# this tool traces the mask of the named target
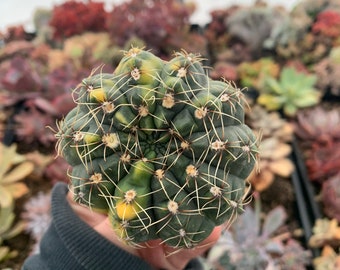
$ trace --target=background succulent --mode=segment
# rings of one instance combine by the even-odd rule
[[[21,214],[22,221],[24,222],[25,226],[24,228],[26,232],[30,234],[35,243],[32,250],[32,254],[40,252],[39,248],[39,244],[42,237],[47,230],[48,226],[50,225],[51,219],[50,210],[51,202],[51,197],[49,193],[47,195],[41,192],[36,195],[32,197],[25,203],[23,211]]]
[[[0,204],[0,262],[14,258],[18,255],[18,250],[11,250],[10,247],[6,246],[4,242],[16,236],[21,233],[24,229],[24,223],[21,221],[15,223],[14,202],[13,198],[7,193],[2,189],[0,189],[0,197],[1,195]]]
[[[339,209],[340,203],[340,184],[339,186],[340,178],[340,173],[337,173],[336,175],[330,178],[326,181],[323,183],[322,188],[321,195],[322,193],[322,200],[324,211],[325,213],[328,217],[337,219],[339,223],[340,221],[340,213]]]
[[[73,168],[70,176],[75,200],[96,210],[107,212],[118,235],[128,243],[135,244],[159,237],[170,246],[190,248],[198,244],[209,235],[215,226],[231,220],[242,208],[242,202],[245,190],[245,179],[252,170],[257,158],[257,140],[250,128],[244,124],[243,97],[241,90],[224,81],[210,80],[202,66],[200,55],[179,52],[168,62],[162,60],[151,53],[137,48],[131,48],[124,56],[113,75],[100,73],[86,78],[77,90],[77,105],[60,124],[57,135],[59,152]]]
[[[268,138],[262,139],[259,148],[261,159],[259,163],[258,169],[253,171],[249,178],[248,178],[254,189],[260,192],[268,188],[273,182],[276,176],[287,178],[291,176],[295,168],[294,164],[289,156],[292,150],[291,146],[287,143],[281,142],[275,137]]]
[[[54,6],[49,23],[49,24],[53,29],[54,40],[62,40],[68,37],[75,35],[80,34],[87,31],[102,31],[106,29],[106,19],[107,13],[104,8],[104,3],[91,1],[85,3],[80,1],[68,1],[61,4]],[[60,20],[61,17],[64,20]]]
[[[308,110],[300,110],[297,114],[295,125],[295,134],[302,140],[311,144],[316,144],[314,143],[332,145],[336,141],[340,139],[340,112],[337,108],[333,108],[329,109],[319,106]]]
[[[323,146],[316,144],[311,147],[304,150],[304,156],[308,174],[308,176],[311,181],[324,182],[330,177],[334,176],[339,171],[340,157],[340,142],[336,142],[331,144]]]
[[[278,80],[272,77],[266,77],[263,88],[260,93],[260,95],[257,100],[258,103],[264,106],[269,110],[277,110],[282,109],[285,115],[292,117],[296,115],[298,109],[311,106],[316,104],[320,101],[321,95],[314,87],[317,79],[314,75],[308,75],[297,71],[293,68],[284,67],[281,72]]]
[[[260,134],[262,138],[266,138],[273,137],[277,139],[282,142],[291,142],[293,137],[294,131],[295,133],[294,125],[288,121],[288,120],[281,116],[279,112],[273,111],[274,112],[269,112],[261,106],[257,104],[253,104],[246,112],[246,123],[254,130]]]
[[[288,15],[284,9],[275,8],[259,4],[252,7],[247,8],[245,7],[237,10],[230,15],[225,21],[228,32],[230,39],[235,39],[240,41],[246,45],[250,50],[252,55],[252,59],[258,59],[259,55],[263,55],[265,41],[271,36],[273,31],[285,20]]]
[[[336,246],[339,245],[340,241],[340,227],[339,227],[337,219],[336,219],[321,218],[316,220],[314,225],[313,228],[313,234],[310,238],[308,244],[312,247],[322,247],[326,245]]]
[[[246,207],[245,212],[241,214],[228,231],[225,231],[214,247],[208,252],[207,261],[209,269],[293,269],[305,269],[305,266],[309,264],[311,255],[308,251],[304,250],[303,247],[286,232],[279,234],[279,230],[284,224],[286,217],[286,213],[282,207],[277,207],[268,212],[262,220],[261,215],[261,210],[260,199],[255,197],[255,208]]]
[[[23,182],[18,182],[31,173],[33,169],[33,165],[31,162],[25,161],[25,157],[16,153],[16,144],[9,147],[5,146],[1,142],[0,147],[0,190],[0,262],[7,259],[14,257],[18,254],[17,251],[13,251],[8,247],[4,245],[4,241],[13,238],[24,230],[24,224],[22,221],[16,222],[14,210],[15,204],[15,200],[22,196],[28,192],[28,187]]]
[[[109,13],[107,22],[108,30],[113,41],[118,45],[122,47],[126,41],[135,36],[143,40],[149,48],[153,50],[153,53],[164,58],[171,58],[172,52],[182,48],[194,52],[204,54],[206,50],[206,41],[202,36],[191,32],[189,24],[189,18],[194,10],[194,6],[189,4],[185,4],[181,1],[175,0],[154,0],[144,1],[132,0],[118,5]],[[124,20],[124,24],[120,23]]]
[[[328,57],[326,57],[319,62],[314,65],[312,69],[318,78],[317,85],[323,92],[325,95],[328,93],[335,96],[340,96],[340,75],[339,77],[340,71],[340,45],[332,48]]]
[[[263,82],[266,76],[271,76],[269,77],[277,78],[280,72],[280,68],[279,64],[274,61],[273,59],[269,58],[262,58],[258,60],[253,62],[244,62],[239,65],[237,69],[240,79],[241,86],[254,88],[260,90],[262,87]]]
[[[7,194],[3,198],[10,198],[13,200],[18,198],[26,194],[29,190],[27,186],[24,182],[19,182],[32,173],[34,168],[33,163],[27,160],[24,156],[17,153],[16,150],[17,147],[14,143],[10,146],[6,146],[1,143],[0,146],[0,165],[0,186],[3,194]]]
[[[319,34],[327,38],[335,39],[339,37],[340,33],[340,13],[335,11],[329,10],[325,10],[327,11],[323,11],[318,14],[316,20],[312,26],[312,32],[316,34]]]
[[[327,245],[325,246],[324,246],[322,250],[321,255],[313,259],[313,265],[315,268],[315,270],[334,269],[338,269],[340,265],[340,256],[331,246]]]
[[[261,192],[269,188],[277,177],[288,178],[294,170],[295,166],[289,156],[292,150],[292,148],[290,144],[292,140],[294,131],[293,125],[290,123],[277,112],[269,112],[257,104],[250,107],[246,112],[246,122],[254,131],[261,138],[261,142],[259,148],[261,160],[258,165],[258,169],[253,171],[248,178],[254,189]]]

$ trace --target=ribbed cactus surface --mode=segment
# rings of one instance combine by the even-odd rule
[[[71,166],[70,177],[75,200],[95,210],[107,213],[118,236],[131,245],[153,239],[160,238],[170,246],[190,248],[198,244],[210,234],[214,227],[232,219],[241,208],[245,187],[245,180],[254,167],[257,151],[256,138],[250,129],[244,124],[243,97],[242,91],[228,82],[211,80],[203,67],[199,56],[182,52],[176,53],[170,61],[164,61],[147,51],[133,47],[125,55],[113,74],[95,74],[83,80],[81,86],[76,89],[75,107],[60,124],[58,134],[58,150]]]

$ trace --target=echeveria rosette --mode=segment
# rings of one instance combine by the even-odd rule
[[[184,52],[176,53],[172,60],[165,62],[150,52],[135,48],[128,50],[113,74],[96,74],[84,79],[77,91],[76,107],[61,122],[57,136],[59,153],[65,158],[72,167],[70,175],[75,200],[95,210],[107,213],[117,234],[128,243],[135,245],[153,239],[160,238],[170,246],[190,248],[197,245],[209,235],[215,226],[232,220],[241,209],[245,192],[246,180],[256,163],[257,149],[257,141],[251,129],[244,124],[243,97],[241,90],[234,87],[228,82],[211,80],[206,73],[198,56]]]
[[[282,109],[285,115],[291,117],[295,116],[299,109],[309,107],[317,104],[321,98],[321,92],[317,90],[314,86],[317,80],[316,76],[299,72],[294,68],[290,67],[286,67],[282,69],[279,80],[269,76],[265,78],[263,89],[260,90],[260,94],[257,100],[259,104],[264,106],[269,111]]]

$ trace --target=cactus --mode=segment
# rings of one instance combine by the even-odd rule
[[[244,113],[242,103],[242,91],[223,81],[210,80],[201,64],[201,56],[183,52],[177,52],[170,61],[164,61],[147,51],[137,48],[131,48],[124,56],[113,74],[96,74],[84,79],[81,86],[75,89],[77,106],[60,122],[56,135],[58,139],[57,150],[73,168],[70,175],[75,201],[101,212],[107,213],[118,236],[125,242],[134,246],[152,239],[159,239],[173,247],[190,248],[197,245],[211,233],[214,227],[232,219],[241,210],[247,177],[253,169],[257,156],[257,140],[251,129],[244,124]]]

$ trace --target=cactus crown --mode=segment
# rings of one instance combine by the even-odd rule
[[[126,242],[134,245],[151,239],[160,238],[166,243],[174,247],[190,248],[198,244],[208,236],[215,226],[233,219],[234,215],[241,210],[245,189],[245,180],[254,167],[257,153],[257,141],[252,131],[244,124],[243,97],[242,91],[228,82],[211,80],[203,69],[200,56],[183,52],[176,53],[170,61],[166,62],[147,51],[137,48],[131,48],[125,55],[113,74],[96,74],[84,79],[80,87],[75,90],[75,101],[77,105],[59,125],[57,149],[60,155],[64,157],[72,167],[70,175],[75,200],[96,210],[108,213],[115,231]]]

